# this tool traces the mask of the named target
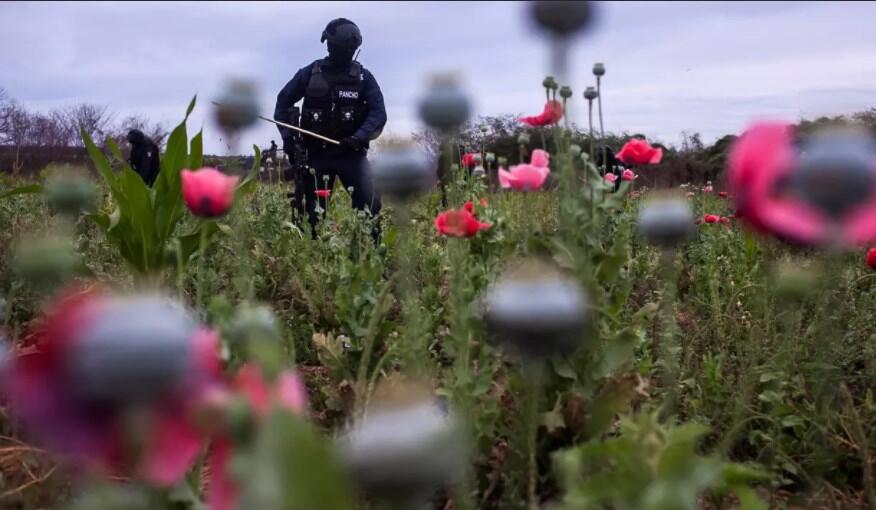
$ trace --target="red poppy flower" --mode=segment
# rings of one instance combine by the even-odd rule
[[[551,100],[546,103],[543,110],[540,114],[533,116],[529,116],[520,118],[519,121],[530,126],[539,127],[555,124],[561,120],[564,114],[563,107],[559,101]]]
[[[222,216],[228,212],[233,204],[235,191],[239,178],[226,175],[214,168],[205,167],[197,171],[182,170],[181,175],[183,197],[189,209],[194,215],[204,217],[217,217]]]
[[[468,201],[464,203],[463,208],[466,211],[472,214],[474,214],[474,205],[472,201]]]
[[[721,198],[726,198],[728,196],[727,192],[725,192],[721,191],[723,192],[718,192],[717,195]]]
[[[629,165],[637,165],[656,164],[660,163],[663,153],[662,148],[654,148],[645,140],[635,138],[628,141],[621,149],[616,156],[622,162]]]
[[[481,153],[467,153],[462,156],[461,162],[461,166],[465,168],[472,168],[479,164],[481,159]]]
[[[319,189],[314,191],[318,198],[329,198],[331,194],[331,190],[329,189]]]
[[[715,223],[719,221],[720,221],[720,217],[715,215],[709,214],[708,214],[704,216],[704,219],[705,223]]]
[[[876,270],[876,248],[870,248],[866,254],[866,262],[869,267]]]
[[[491,224],[478,221],[471,212],[463,208],[458,210],[448,210],[437,215],[435,219],[435,225],[437,232],[441,235],[456,237],[473,237],[478,231],[488,229]]]

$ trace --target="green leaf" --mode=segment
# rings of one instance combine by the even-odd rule
[[[186,121],[192,112],[196,104],[197,94],[196,94],[192,99],[189,104],[186,111],[186,115],[185,120],[186,118]]]
[[[188,162],[188,168],[193,170],[203,168],[203,140],[202,131],[200,131],[191,139],[191,147]]]
[[[255,156],[252,167],[249,173],[238,185],[236,191],[236,195],[237,199],[246,195],[254,191],[257,180],[260,158],[261,160],[261,150],[255,145],[253,145]]]
[[[188,234],[179,236],[180,247],[181,251],[181,257],[183,261],[188,261],[192,254],[194,254],[199,248],[202,230],[206,230],[206,238],[208,242],[216,232],[220,229],[218,225],[215,221],[208,220],[200,222],[193,232]]]
[[[43,190],[43,186],[39,184],[34,184],[30,185],[26,185],[14,188],[1,192],[0,193],[0,200],[11,196],[22,194],[26,194],[41,193]]]

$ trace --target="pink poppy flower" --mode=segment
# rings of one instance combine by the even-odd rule
[[[720,217],[715,215],[709,214],[708,214],[704,216],[704,219],[705,223],[710,223],[708,224],[715,223],[719,221],[720,221]]]
[[[604,179],[609,183],[615,183],[617,179],[617,175],[611,172],[609,172],[605,174]]]
[[[239,181],[239,177],[225,175],[217,169],[205,167],[197,171],[182,170],[181,175],[183,197],[189,209],[194,215],[204,217],[217,217],[222,216],[228,212],[233,204],[236,187]]]
[[[659,164],[662,159],[663,152],[661,148],[654,148],[645,140],[635,138],[628,141],[615,156],[625,164],[632,165]]]
[[[222,385],[217,334],[201,328],[165,300],[154,297],[115,298],[97,289],[80,292],[67,291],[47,309],[31,337],[36,341],[29,351],[10,361],[0,383],[11,410],[38,443],[81,468],[102,474],[139,478],[157,486],[168,487],[178,482],[192,466],[206,440],[193,415],[211,389]],[[126,417],[134,413],[141,422],[143,449],[132,459]]]
[[[631,169],[625,169],[622,173],[621,177],[623,181],[630,181],[634,180],[638,178],[638,175],[634,173]]]
[[[548,166],[549,164],[550,154],[543,150],[537,149],[532,152],[530,163],[513,166],[508,170],[499,167],[498,173],[500,184],[502,188],[508,188],[525,191],[534,191],[540,189],[544,184],[550,171]]]
[[[707,185],[704,189],[703,191],[706,193],[711,193],[713,192],[713,188],[711,185]]]
[[[727,198],[728,194],[727,193],[722,191],[723,192],[718,192],[717,195],[721,198]]]
[[[732,220],[728,217],[721,217],[720,220],[721,223],[727,225],[729,225],[731,221]]]

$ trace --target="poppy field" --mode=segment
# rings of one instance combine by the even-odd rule
[[[644,176],[663,160],[664,150],[641,137],[630,137],[617,149],[618,169],[608,165],[593,121],[606,65],[593,66],[597,87],[575,92],[563,85],[562,39],[586,23],[569,3],[557,2],[561,13],[535,8],[534,15],[557,46],[556,75],[543,81],[545,100],[541,113],[516,119],[523,131],[511,152],[471,143],[462,132],[482,129],[470,115],[466,94],[453,78],[436,77],[415,107],[435,135],[436,158],[417,143],[390,144],[369,157],[372,178],[385,203],[378,219],[352,208],[349,189],[318,189],[321,219],[315,240],[289,203],[289,182],[258,180],[259,149],[252,168],[217,169],[205,164],[201,132],[193,132],[187,117],[210,102],[195,97],[168,139],[154,187],[147,187],[111,141],[101,148],[82,132],[94,169],[49,166],[36,181],[1,176],[0,200],[0,509],[221,510],[481,509],[632,510],[809,508],[876,508],[876,401],[876,248],[876,154],[873,134],[847,125],[804,134],[785,122],[754,122],[729,145],[719,180],[656,188]],[[565,115],[569,101],[584,100],[591,120],[588,132],[575,131]],[[220,113],[238,130],[255,120],[230,105]]]

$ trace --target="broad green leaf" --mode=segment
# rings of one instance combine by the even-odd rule
[[[22,194],[26,194],[41,193],[43,190],[43,186],[39,184],[34,184],[30,185],[26,185],[14,188],[1,192],[0,193],[0,200],[11,196]]]

